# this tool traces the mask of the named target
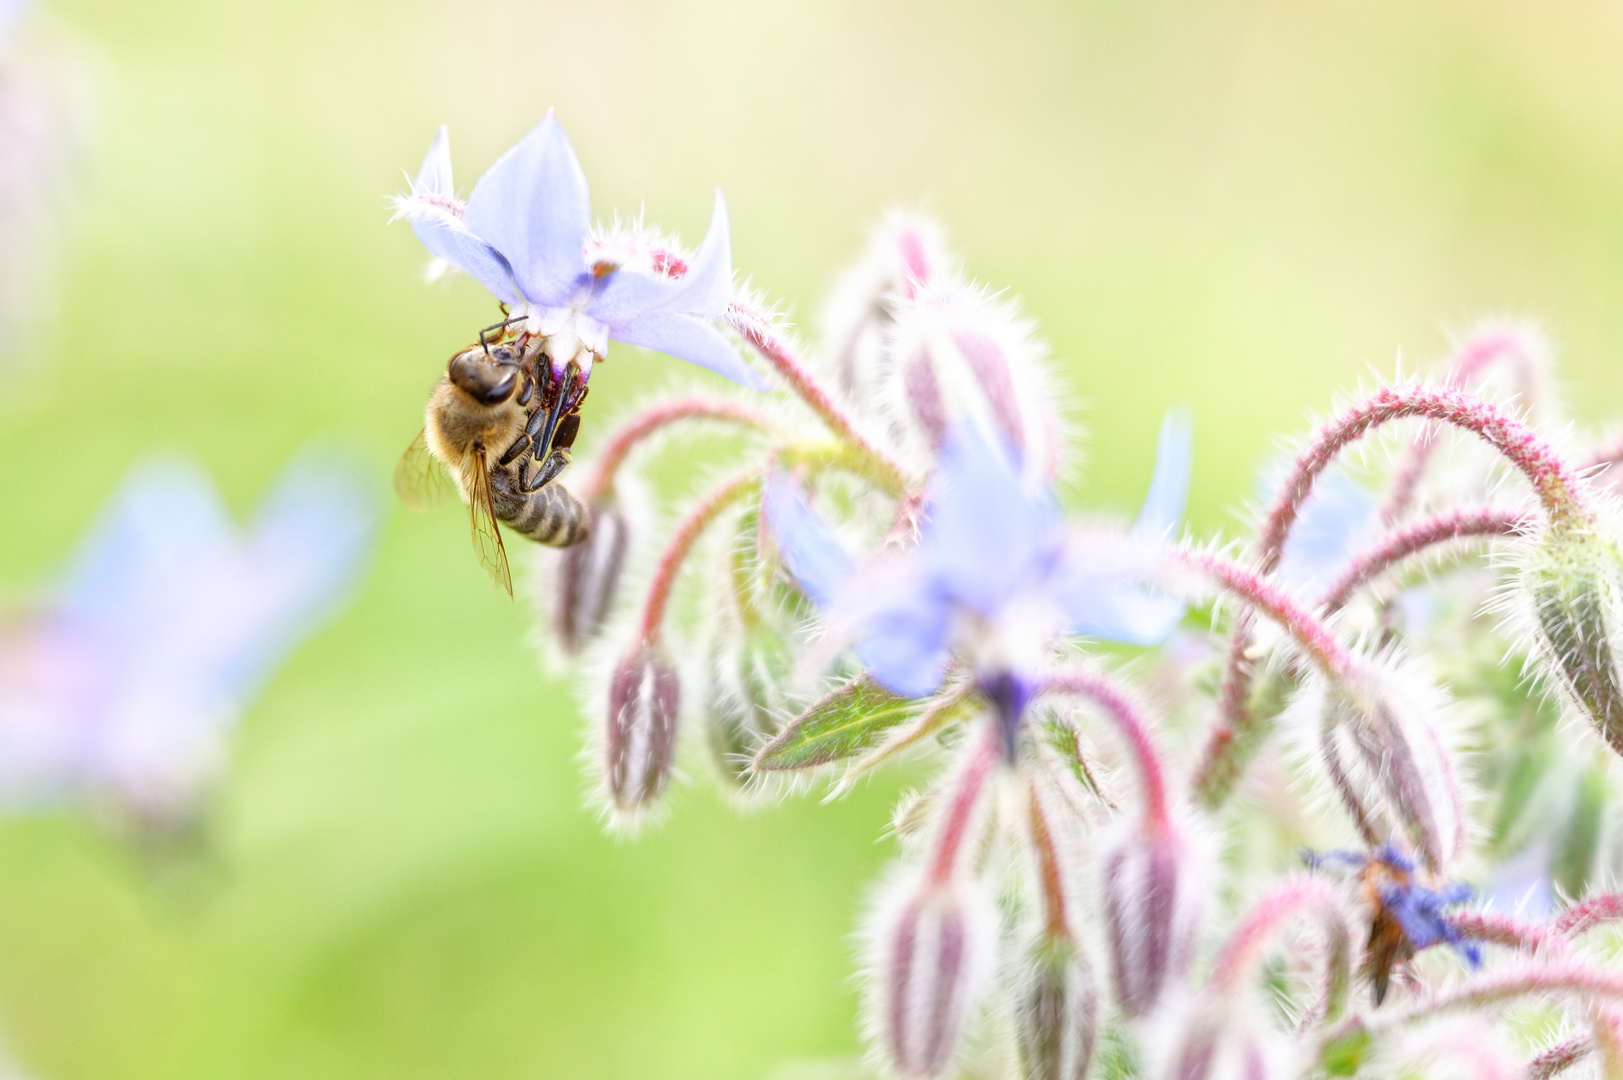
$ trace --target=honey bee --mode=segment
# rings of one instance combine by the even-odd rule
[[[565,548],[587,539],[587,513],[582,503],[555,481],[570,461],[570,452],[580,425],[578,410],[588,391],[578,363],[572,358],[557,376],[540,340],[521,335],[512,341],[491,341],[488,335],[509,325],[500,323],[481,332],[479,342],[457,352],[428,398],[424,428],[402,456],[395,473],[396,490],[409,505],[420,506],[444,491],[443,474],[448,474],[470,511],[474,545],[480,561],[495,582],[512,595],[511,577],[498,521],[535,542]]]

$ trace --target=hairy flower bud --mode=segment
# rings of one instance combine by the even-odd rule
[[[795,658],[788,642],[771,626],[717,632],[710,647],[704,710],[707,739],[722,775],[740,786],[748,779],[748,763],[765,740],[774,735],[790,708],[784,685]]]
[[[1623,624],[1623,559],[1613,545],[1596,534],[1564,529],[1546,534],[1522,578],[1530,599],[1537,642],[1549,678],[1587,715],[1613,750],[1623,755],[1623,679],[1618,668],[1619,629]]]
[[[1180,975],[1188,958],[1200,915],[1201,897],[1192,855],[1184,838],[1168,823],[1152,823],[1136,830],[1106,857],[1103,881],[1107,937],[1112,967],[1112,977],[1119,1006],[1129,1017],[1140,1017],[1155,1009],[1169,981]]]
[[[672,769],[679,703],[679,678],[673,666],[658,646],[642,645],[615,668],[610,684],[604,750],[605,781],[612,803],[619,811],[634,811],[652,804],[662,794]]]
[[[1014,994],[1016,1037],[1022,1077],[1026,1080],[1084,1080],[1092,1060],[1098,1032],[1098,992],[1092,973],[1072,943],[1045,940],[1030,952],[1017,976]]]
[[[557,582],[558,593],[554,610],[554,623],[557,639],[568,653],[578,653],[598,634],[612,611],[625,561],[629,537],[627,518],[615,501],[594,501],[587,508],[588,537],[585,541],[563,550]]]
[[[841,389],[859,406],[872,401],[876,377],[883,365],[885,341],[896,306],[914,296],[918,288],[946,271],[948,262],[939,226],[933,221],[912,213],[894,212],[873,230],[861,258],[843,273],[835,285],[823,312],[823,333],[832,350],[836,376]]]
[[[995,938],[995,917],[989,904],[971,887],[957,880],[934,884],[913,879],[900,894],[901,902],[882,908],[874,928],[873,943],[877,952],[874,975],[874,1025],[881,1051],[896,1074],[910,1080],[946,1075],[959,1049],[970,1010],[975,1003],[990,966]]]
[[[931,455],[940,450],[949,433],[966,425],[975,428],[989,446],[1011,445],[1034,475],[1051,480],[1059,465],[1060,424],[1043,366],[1045,351],[1035,340],[1032,326],[1005,301],[993,298],[961,280],[947,278],[920,289],[916,298],[898,307],[890,339],[885,394],[894,414],[904,419],[913,443]]]
[[[1443,870],[1460,852],[1464,843],[1465,803],[1458,772],[1442,736],[1450,702],[1435,685],[1400,668],[1369,668],[1355,675],[1350,685],[1328,688],[1321,730],[1321,748],[1329,777],[1367,842],[1378,843],[1404,836],[1434,873]]]

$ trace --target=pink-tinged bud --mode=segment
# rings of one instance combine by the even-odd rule
[[[901,902],[882,909],[874,927],[875,962],[873,996],[874,1026],[879,1046],[894,1073],[909,1080],[924,1080],[947,1075],[962,1042],[966,1024],[990,970],[996,935],[995,916],[989,903],[970,885],[956,880],[933,885],[913,878],[901,894]]]
[[[1447,696],[1434,684],[1398,667],[1357,671],[1346,685],[1328,689],[1321,736],[1321,750],[1330,779],[1367,843],[1378,844],[1403,836],[1416,849],[1429,869],[1439,873],[1460,853],[1465,837],[1465,801],[1460,774],[1444,738],[1452,706]]]
[[[1098,1033],[1098,992],[1094,976],[1075,947],[1066,942],[1043,941],[1026,959],[1014,990],[1016,1038],[1023,1080],[1083,1080],[1090,1068]]]
[[[916,299],[898,306],[890,339],[884,393],[894,415],[901,417],[914,445],[932,455],[939,450],[948,432],[966,424],[975,427],[990,445],[1011,445],[1029,470],[1051,479],[1059,464],[1061,427],[1044,364],[1046,352],[1033,336],[1033,326],[1007,303],[955,278],[945,278],[919,290]]]
[[[565,650],[572,654],[579,652],[598,635],[613,609],[624,565],[629,538],[629,530],[626,516],[614,501],[593,502],[588,507],[588,535],[585,541],[563,550],[557,585],[558,591],[554,614],[556,637]]]
[[[1112,977],[1119,1007],[1130,1017],[1143,1017],[1156,1007],[1170,981],[1180,976],[1188,959],[1199,920],[1204,886],[1186,840],[1168,823],[1151,823],[1136,830],[1106,857],[1103,881],[1106,931],[1112,966]]]
[[[1597,533],[1553,528],[1542,538],[1522,576],[1529,597],[1539,657],[1547,677],[1586,716],[1615,752],[1623,755],[1623,674],[1618,663],[1623,644],[1623,558],[1613,544]]]
[[[837,379],[842,390],[857,403],[871,399],[877,376],[883,364],[885,342],[896,305],[913,298],[919,289],[949,270],[949,261],[938,224],[917,214],[891,213],[871,234],[861,258],[839,276],[823,313],[824,336],[833,354]]]
[[[663,792],[672,769],[680,694],[679,680],[675,669],[657,646],[644,645],[619,664],[611,678],[604,748],[605,783],[614,806],[622,812],[633,812],[651,805]]]

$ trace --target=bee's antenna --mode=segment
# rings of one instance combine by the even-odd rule
[[[487,335],[492,331],[501,329],[513,324],[525,321],[529,316],[519,316],[521,317],[509,318],[480,330],[480,342],[487,356],[490,357],[489,346]]]

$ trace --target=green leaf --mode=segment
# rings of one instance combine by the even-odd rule
[[[863,675],[829,693],[792,721],[757,754],[752,766],[755,770],[772,771],[804,769],[848,758],[874,745],[892,728],[904,721],[918,709],[917,701],[895,697]]]

